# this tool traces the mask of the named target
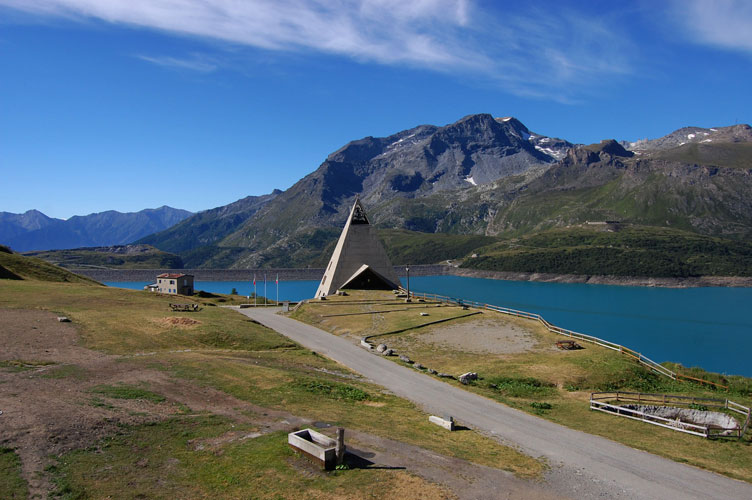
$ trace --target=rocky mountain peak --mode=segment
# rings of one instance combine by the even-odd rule
[[[733,126],[705,128],[695,127],[683,127],[665,136],[653,140],[641,139],[634,142],[625,141],[621,143],[625,148],[638,154],[659,152],[680,147],[689,144],[707,144],[737,142],[752,142],[752,128],[747,124],[738,124]]]
[[[587,145],[583,148],[596,153],[605,153],[611,156],[620,157],[630,157],[635,156],[633,152],[627,150],[614,139],[606,139],[597,144]]]

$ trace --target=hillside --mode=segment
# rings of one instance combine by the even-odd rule
[[[204,237],[201,246],[186,242],[182,237],[172,238],[165,233],[140,240],[164,250],[180,253],[187,266],[222,267],[249,267],[287,261],[289,266],[309,258],[310,245],[326,245],[331,237],[335,239],[355,195],[359,195],[379,222],[378,210],[372,209],[395,200],[416,200],[438,193],[450,193],[513,176],[535,178],[573,146],[568,142],[534,133],[515,118],[495,118],[487,114],[469,116],[444,127],[423,125],[383,138],[368,137],[348,144],[331,154],[318,169],[302,179],[286,191],[276,195],[239,225],[224,225],[211,237]],[[183,234],[202,233],[205,223],[195,216],[182,225]],[[228,205],[208,212],[222,212]],[[388,227],[401,228],[402,224],[387,224]],[[407,225],[407,229],[424,229]]]
[[[169,229],[140,241],[179,255],[188,267],[229,268],[323,266],[355,196],[360,196],[379,230],[399,230],[388,237],[396,262],[458,258],[456,249],[470,250],[472,239],[430,238],[415,233],[510,239],[594,221],[616,220],[636,226],[677,229],[676,237],[692,239],[696,235],[720,238],[724,241],[743,240],[752,235],[752,149],[752,129],[747,125],[706,129],[685,127],[658,139],[629,142],[610,140],[590,145],[578,145],[532,132],[516,118],[495,118],[487,114],[469,116],[443,127],[421,125],[384,138],[369,137],[349,143],[330,155],[318,168],[285,191],[250,198],[200,213]]]
[[[183,260],[177,255],[162,251],[148,245],[121,245],[105,247],[93,247],[73,249],[30,252],[23,254],[32,257],[37,257],[58,266],[73,269],[88,267],[98,267],[132,269],[179,269],[183,267]]]
[[[267,203],[274,199],[282,191],[276,190],[269,194],[261,196],[250,196],[224,206],[199,212],[164,230],[156,232],[140,239],[137,243],[152,245],[169,252],[182,253],[188,252],[197,248],[214,244],[233,232]]]
[[[45,281],[52,282],[63,282],[89,284],[100,284],[95,281],[83,276],[81,276],[37,258],[24,256],[13,252],[5,246],[0,245],[0,279]]]
[[[123,213],[112,210],[83,216],[75,216],[66,220],[51,218],[34,209],[22,214],[0,213],[0,243],[7,245],[19,252],[29,251],[119,245],[130,243],[144,236],[169,228],[192,214],[188,211],[164,206],[156,209],[148,209],[130,213]]]
[[[667,277],[724,276],[752,276],[752,243],[710,237],[676,229],[626,225],[619,223],[595,223],[554,229],[496,242],[473,251],[476,256],[464,260],[462,267],[484,270],[516,272],[592,275]]]

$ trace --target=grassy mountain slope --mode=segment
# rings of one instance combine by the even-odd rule
[[[497,206],[497,212],[488,227],[488,233],[522,235],[547,229],[598,220],[621,220],[638,224],[678,228],[706,235],[742,239],[752,236],[752,201],[748,195],[752,190],[752,176],[748,169],[690,164],[662,159],[675,150],[660,152],[658,157],[625,156],[604,151],[595,152],[580,148],[570,152],[565,159],[528,185],[508,202]],[[711,147],[726,151],[725,145]]]
[[[466,259],[462,267],[500,271],[589,275],[643,276],[653,277],[724,276],[752,276],[752,243],[710,237],[676,229],[645,226],[623,226],[619,224],[606,224],[557,228],[495,243],[476,250],[477,258]]]
[[[433,264],[449,259],[458,259],[472,253],[475,249],[494,243],[498,239],[481,235],[459,235],[435,233],[423,233],[403,230],[385,229],[379,231],[379,235],[393,264],[397,265],[408,264]]]
[[[587,146],[573,146],[567,142],[530,134],[527,128],[516,120],[474,114],[446,127],[421,126],[384,138],[369,137],[352,142],[330,155],[320,167],[240,221],[228,218],[221,223],[202,221],[200,214],[148,241],[163,250],[179,252],[187,267],[275,267],[324,266],[356,195],[364,201],[371,220],[381,230],[394,230],[387,242],[394,261],[433,262],[456,258],[476,244],[485,245],[474,237],[517,238],[594,221],[617,220],[636,226],[678,229],[677,238],[692,240],[692,234],[742,241],[752,236],[752,128],[745,125],[707,129],[692,127],[680,129],[662,138],[621,144],[611,139]],[[697,268],[667,264],[643,270],[642,275],[671,271],[681,275],[698,272]],[[626,258],[618,252],[602,251],[588,258],[610,268],[604,263]],[[450,234],[469,238],[430,238],[424,234]],[[205,212],[229,211],[229,206]]]
[[[100,284],[89,278],[75,274],[69,271],[49,263],[41,259],[33,257],[28,257],[12,252],[6,247],[0,245],[0,279],[28,280],[58,282],[64,282],[90,284]]]
[[[277,196],[281,192],[277,190],[269,194],[261,196],[249,196],[228,205],[200,212],[162,231],[141,238],[136,243],[151,245],[167,252],[178,253],[185,253],[200,247],[212,245],[233,232],[262,207]]]
[[[95,266],[100,267],[130,269],[158,269],[162,268],[179,269],[183,267],[183,260],[177,255],[162,251],[148,245],[126,245],[122,246],[80,248],[76,249],[28,252],[24,255],[39,258],[56,265],[68,268],[75,268]]]

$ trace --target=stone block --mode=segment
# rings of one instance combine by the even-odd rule
[[[303,454],[323,468],[331,470],[336,466],[336,448],[337,444],[336,440],[330,438],[325,435],[311,429],[304,429],[288,434],[288,443],[291,448]]]
[[[446,429],[450,431],[454,431],[454,421],[452,417],[444,418],[437,416],[429,416],[429,421]]]

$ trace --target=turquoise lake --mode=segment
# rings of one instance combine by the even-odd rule
[[[524,282],[444,276],[410,278],[411,291],[433,293],[488,303],[541,314],[550,322],[562,327],[601,338],[627,346],[658,362],[675,361],[687,366],[699,366],[714,372],[752,376],[752,317],[749,313],[752,305],[752,288],[731,288],[713,287],[677,289],[599,285]],[[314,296],[318,281],[285,281],[279,283],[279,299],[296,301]],[[251,282],[196,282],[196,289],[219,293],[229,293],[235,287],[240,295],[248,295],[254,290]],[[142,289],[148,282],[107,282],[108,286]],[[267,283],[267,297],[276,299],[277,288],[272,280]],[[264,295],[263,282],[257,282],[257,294]]]

